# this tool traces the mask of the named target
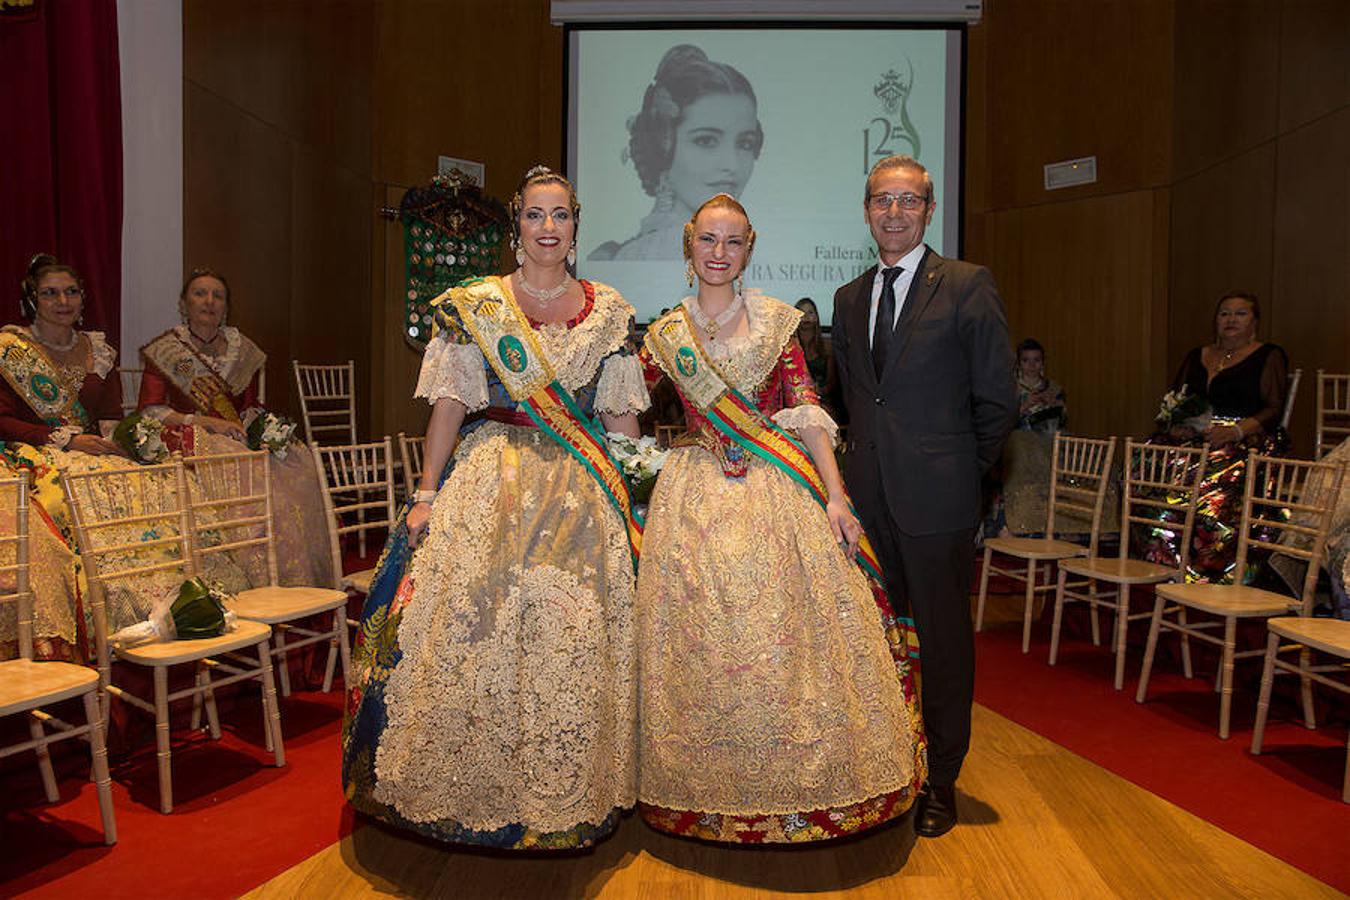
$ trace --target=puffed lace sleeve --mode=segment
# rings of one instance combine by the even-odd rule
[[[426,399],[429,405],[444,397],[460,401],[470,413],[488,407],[489,399],[485,367],[486,361],[476,344],[455,342],[444,332],[434,336],[427,346],[414,396]]]
[[[832,447],[838,445],[838,427],[830,415],[819,405],[806,404],[782,409],[772,417],[775,423],[786,430],[790,430],[800,435],[803,429],[812,426],[819,427],[826,432]]]
[[[619,416],[631,413],[640,413],[650,408],[651,402],[645,381],[643,367],[637,355],[626,352],[620,352],[611,355],[604,360],[598,382],[594,412]]]

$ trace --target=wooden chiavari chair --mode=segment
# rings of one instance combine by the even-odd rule
[[[1200,485],[1204,475],[1208,446],[1193,448],[1145,444],[1127,438],[1125,446],[1124,485],[1121,507],[1119,552],[1112,558],[1093,555],[1061,562],[1048,663],[1056,665],[1064,604],[1076,601],[1087,602],[1093,611],[1105,607],[1115,611],[1112,647],[1115,657],[1114,689],[1122,689],[1129,622],[1150,617],[1148,613],[1129,614],[1130,593],[1133,585],[1155,584],[1185,577]],[[1132,557],[1129,551],[1131,525],[1180,531],[1180,549],[1177,567]],[[1090,581],[1094,589],[1085,595],[1069,589],[1066,578],[1071,575]],[[1183,643],[1184,663],[1189,670],[1189,646]],[[1095,586],[1103,582],[1114,586],[1114,590],[1102,591]]]
[[[1099,439],[1077,438],[1057,433],[1054,437],[1046,532],[1043,538],[997,537],[985,540],[975,625],[976,632],[982,629],[990,572],[1025,583],[1023,620],[1022,653],[1029,651],[1033,607],[1036,594],[1052,591],[1056,588],[1050,580],[1051,563],[1095,553],[1098,543],[1104,498],[1107,490],[1116,438]],[[1056,518],[1072,515],[1090,522],[1088,545],[1056,539]],[[994,554],[1025,560],[1025,569],[1003,569],[994,565]],[[1037,578],[1041,563],[1045,564],[1043,583],[1037,586]],[[1093,619],[1094,640],[1099,640],[1094,608]]]
[[[1136,701],[1144,702],[1159,633],[1163,628],[1221,647],[1218,679],[1220,698],[1219,736],[1226,740],[1230,730],[1233,671],[1236,660],[1266,654],[1268,649],[1236,650],[1236,628],[1238,619],[1272,619],[1293,614],[1303,618],[1311,615],[1319,566],[1344,471],[1343,466],[1259,455],[1253,450],[1248,457],[1234,584],[1185,583],[1159,584]],[[1300,595],[1295,597],[1241,584],[1252,548],[1261,548],[1307,561],[1307,570]],[[1305,672],[1301,678],[1305,718],[1310,728],[1314,724],[1310,676]],[[1211,616],[1207,621],[1187,623],[1185,615],[1188,608]],[[1221,639],[1208,631],[1220,627],[1224,630]],[[1306,669],[1308,650],[1300,650]],[[1287,535],[1296,539],[1280,543],[1280,537]],[[1176,613],[1177,621],[1170,621],[1165,616]]]
[[[347,592],[325,586],[278,586],[278,569],[272,511],[272,489],[267,450],[185,458],[195,553],[199,570],[205,570],[212,555],[227,554],[255,579],[266,583],[236,593],[232,607],[240,618],[264,623],[273,627],[273,655],[278,662],[277,675],[283,697],[291,694],[286,652],[324,641],[329,643],[323,686],[324,693],[331,689],[335,664],[340,658],[344,684],[351,685],[346,620]],[[331,613],[332,625],[320,632],[297,624],[305,619]],[[287,641],[287,634],[299,635],[300,640]]]
[[[269,643],[272,629],[262,623],[239,618],[231,629],[218,637],[110,647],[103,618],[110,593],[127,591],[127,584],[149,584],[152,590],[176,590],[183,580],[196,576],[186,481],[181,459],[170,463],[85,472],[63,472],[62,481],[94,603],[100,680],[105,689],[103,719],[106,726],[111,697],[154,716],[159,774],[160,811],[168,814],[173,808],[169,706],[173,701],[191,697],[195,703],[205,700],[213,738],[220,737],[214,689],[249,679],[260,683],[268,745],[279,768],[285,763]],[[153,704],[111,682],[111,654],[124,663],[150,668],[153,676]],[[197,669],[194,686],[169,693],[168,667],[191,664]],[[203,671],[209,668],[224,672],[227,677],[213,681]],[[256,664],[235,652],[251,648],[256,652]]]
[[[1320,459],[1350,436],[1350,374],[1330,374],[1318,369],[1315,445],[1314,457]]]
[[[390,439],[386,436],[382,441],[341,446],[312,448],[323,492],[329,528],[330,545],[335,571],[342,573],[341,538],[354,533],[363,538],[369,531],[392,531],[396,521],[392,448]],[[368,592],[376,570],[371,568],[341,575],[343,587],[362,593]]]
[[[99,700],[100,679],[96,669],[57,661],[34,661],[33,656],[33,595],[29,587],[28,486],[26,475],[0,480],[0,517],[5,527],[0,530],[0,608],[12,603],[16,609],[19,658],[0,661],[0,717],[27,714],[31,740],[21,743],[0,747],[0,759],[30,749],[35,751],[47,801],[55,804],[60,798],[48,747],[55,742],[77,737],[88,741],[91,750],[92,778],[96,786],[105,843],[116,844],[117,836],[110,786],[103,720]],[[42,708],[77,697],[82,698],[86,722],[81,725],[68,724]],[[101,621],[101,614],[95,613],[95,622]],[[48,735],[47,726],[57,729]]]
[[[423,459],[426,441],[426,437],[409,437],[401,431],[398,436],[401,460],[404,477],[406,496],[410,497],[418,490],[423,467]]]
[[[310,365],[292,361],[301,407],[303,424],[307,443],[317,445],[328,439],[328,443],[356,444],[356,405],[354,360],[338,365]]]

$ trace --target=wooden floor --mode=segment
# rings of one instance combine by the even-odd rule
[[[363,827],[246,896],[260,898],[399,896],[473,898],[513,897],[530,898],[766,898],[802,892],[823,898],[1197,897],[1306,898],[1341,897],[1339,892],[1173,805],[984,708],[975,707],[973,748],[959,784],[962,825],[939,840],[915,839],[910,816],[870,836],[831,845],[787,849],[723,848],[663,836],[629,816],[614,836],[589,853],[560,857],[486,855],[430,844],[373,826]]]

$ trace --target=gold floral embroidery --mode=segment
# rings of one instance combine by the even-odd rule
[[[781,471],[755,458],[743,479],[725,479],[717,459],[695,448],[673,450],[658,483],[647,522],[638,591],[638,638],[642,664],[640,679],[640,798],[661,807],[735,815],[777,814],[854,804],[907,787],[914,777],[916,728],[902,694],[873,598],[863,576],[834,542],[823,510]]]
[[[376,754],[374,798],[416,823],[451,819],[477,831],[521,823],[543,832],[564,830],[582,822],[599,823],[614,807],[632,805],[636,792],[635,734],[636,690],[631,620],[634,586],[624,527],[589,474],[554,442],[535,443],[528,429],[490,422],[465,437],[455,468],[433,504],[429,533],[411,560],[412,594],[397,631],[402,657],[389,677],[385,694],[389,719]],[[563,507],[569,494],[593,515],[584,517]],[[526,493],[537,496],[537,504],[521,502]],[[599,519],[588,529],[581,519]]]

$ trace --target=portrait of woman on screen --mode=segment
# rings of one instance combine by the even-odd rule
[[[639,260],[679,258],[683,225],[703,202],[719,192],[739,196],[749,179],[764,142],[754,91],[744,75],[729,64],[711,61],[697,46],[682,44],[670,48],[661,59],[654,78],[645,91],[641,110],[628,121],[629,142],[622,154],[624,163],[632,162],[645,193],[654,199],[652,210],[640,223],[636,235],[621,242],[609,241],[597,247],[587,257],[591,260]]]

